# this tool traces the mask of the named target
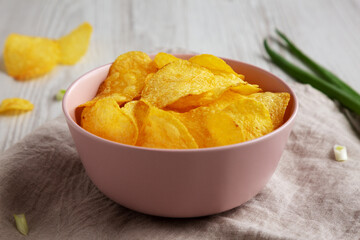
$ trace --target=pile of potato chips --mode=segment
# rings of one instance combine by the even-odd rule
[[[70,33],[57,40],[39,37],[34,37],[17,34],[10,34],[6,40],[4,50],[4,62],[8,74],[18,80],[25,80],[41,76],[49,72],[58,64],[67,64],[71,65],[76,63],[86,52],[88,47],[92,31],[92,28],[90,24],[85,22],[79,26]]]
[[[107,78],[99,87],[97,94],[94,99],[79,106],[78,110],[82,110],[80,124],[84,129],[100,137],[120,143],[153,148],[182,149],[189,149],[213,147],[238,143],[250,140],[264,135],[272,131],[281,125],[290,97],[290,93],[281,93],[263,92],[259,86],[250,84],[244,81],[244,76],[235,72],[228,64],[218,57],[207,54],[196,55],[188,60],[179,59],[167,53],[158,53],[153,60],[146,54],[138,51],[132,51],[119,56],[110,68]]]

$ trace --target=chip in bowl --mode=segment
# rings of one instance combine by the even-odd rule
[[[166,53],[158,53],[153,60],[144,52],[134,51],[120,55],[111,66],[107,77],[100,85],[96,95],[93,99],[78,106],[78,109],[84,108],[80,124],[83,128],[96,135],[117,142],[143,147],[169,149],[189,149],[215,147],[239,143],[257,138],[269,133],[281,125],[290,97],[289,93],[281,93],[263,92],[260,86],[246,82],[243,75],[234,71],[225,61],[215,56],[204,54],[192,57],[188,60],[181,59]]]
[[[110,97],[108,98],[103,98],[97,101],[94,105],[84,108],[82,112],[81,119],[81,126],[86,130],[96,135],[104,138],[110,140],[121,143],[133,145],[137,142],[138,132],[137,126],[133,118],[129,115],[122,109],[119,106],[115,100]]]
[[[218,146],[228,145],[251,140],[264,135],[272,131],[273,130],[273,126],[268,109],[261,102],[245,97],[228,105],[227,107],[208,118],[205,124],[212,137],[215,141],[215,145]]]
[[[197,144],[192,136],[182,122],[169,112],[153,106],[142,101],[133,101],[126,104],[123,109],[131,115],[136,121],[139,131],[139,135],[136,144],[137,146],[157,148],[182,149],[193,148],[198,148]]]
[[[159,69],[168,64],[175,61],[179,60],[180,59],[170,54],[162,52],[161,52],[157,54],[154,59],[154,62],[157,68]]]

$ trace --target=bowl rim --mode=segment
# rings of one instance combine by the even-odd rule
[[[298,98],[293,90],[285,81],[268,71],[257,66],[233,59],[219,57],[226,62],[229,61],[235,61],[248,66],[267,73],[278,80],[288,88],[289,92],[293,98],[293,106],[294,110],[285,123],[284,122],[281,126],[269,133],[260,137],[248,141],[222,146],[210,147],[206,148],[188,149],[171,149],[153,148],[138,146],[131,145],[115,142],[95,135],[87,131],[77,124],[70,115],[65,103],[66,103],[73,88],[75,88],[84,77],[88,75],[101,70],[111,65],[112,63],[105,64],[90,70],[83,74],[74,81],[70,85],[66,90],[65,94],[62,101],[62,109],[68,123],[77,131],[97,141],[105,141],[106,143],[111,145],[129,148],[134,150],[138,150],[154,152],[176,152],[187,153],[215,151],[221,151],[234,148],[243,147],[267,140],[267,139],[279,134],[285,128],[289,127],[295,120],[296,116],[298,112],[299,106]],[[189,58],[198,54],[187,54],[175,53],[171,55],[178,56]],[[149,55],[153,59],[154,55]]]

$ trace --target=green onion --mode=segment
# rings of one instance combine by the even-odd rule
[[[355,97],[355,98],[360,99],[360,94],[358,93],[334,74],[328,70],[311,59],[297,47],[294,43],[290,41],[288,37],[284,34],[278,30],[276,30],[277,34],[286,42],[287,46],[291,53],[308,67],[321,78],[322,78],[342,89]]]
[[[57,101],[61,101],[63,98],[66,91],[67,90],[62,89],[60,90],[59,90],[55,97]]]
[[[13,216],[14,216],[17,229],[20,233],[24,235],[28,235],[28,227],[26,219],[24,214],[17,214],[19,215],[14,214]]]
[[[296,80],[300,82],[309,84],[320,91],[321,91],[329,97],[333,99],[336,99],[342,104],[359,115],[360,115],[360,100],[354,97],[354,95],[350,94],[345,90],[316,76],[305,71],[291,63],[271,49],[268,44],[266,40],[264,40],[264,46],[266,50],[273,62],[285,72]]]

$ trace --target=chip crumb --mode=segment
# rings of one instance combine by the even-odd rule
[[[334,145],[334,150],[335,160],[341,162],[346,161],[347,159],[347,151],[345,146],[337,145],[338,144]]]

